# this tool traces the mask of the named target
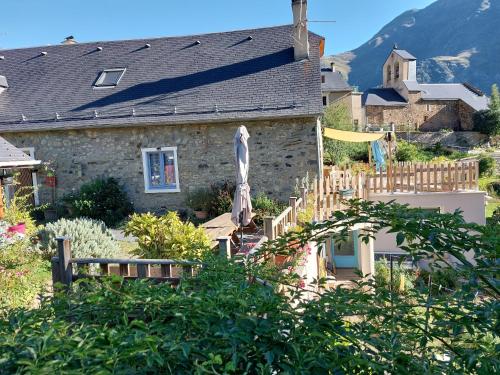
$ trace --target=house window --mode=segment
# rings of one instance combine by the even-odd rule
[[[427,111],[431,111],[431,105],[429,104],[428,103],[426,107]]]
[[[396,62],[394,67],[395,75],[395,79],[398,79],[400,76],[400,66],[399,62]]]
[[[324,83],[325,83],[325,75],[322,75],[321,78],[321,82]]]
[[[428,116],[424,116],[424,122],[427,122],[429,118]]]
[[[96,87],[113,87],[117,86],[122,77],[125,72],[126,68],[120,68],[118,69],[110,69],[102,71],[96,81],[94,85]]]
[[[392,78],[392,72],[391,65],[388,65],[387,68],[387,82],[390,82]]]
[[[328,97],[325,95],[324,94],[322,98],[323,102],[323,106],[327,106],[328,104]]]
[[[148,148],[142,149],[142,154],[144,175],[145,191],[147,193],[157,193],[180,192],[177,156],[177,147],[161,147],[159,148]]]

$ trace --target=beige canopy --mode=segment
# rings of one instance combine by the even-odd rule
[[[341,141],[362,143],[360,142],[371,142],[376,141],[385,137],[385,133],[370,133],[356,132],[346,131],[328,128],[324,128],[324,136],[328,138]]]

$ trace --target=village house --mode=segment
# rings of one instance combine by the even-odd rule
[[[319,174],[322,167],[321,128],[319,120],[322,112],[320,62],[324,47],[324,38],[307,31],[306,4],[292,0],[294,25],[179,37],[85,43],[76,43],[73,37],[59,45],[0,51],[0,135],[18,148],[29,151],[36,159],[52,162],[57,180],[57,199],[98,177],[113,177],[123,184],[137,211],[182,208],[187,191],[235,178],[233,136],[239,125],[246,125],[250,134],[251,164],[249,182],[254,193],[261,191],[280,199],[287,199],[299,176]],[[50,187],[42,186],[37,194],[42,204],[51,200]]]
[[[383,67],[383,87],[368,89],[363,96],[363,105],[365,109],[366,123],[372,125],[394,125],[397,131],[435,131],[443,129],[458,130],[473,130],[473,113],[487,108],[488,98],[479,90],[468,84],[447,83],[429,84],[422,84],[417,81],[417,69],[416,58],[407,51],[394,46]]]
[[[362,109],[362,94],[355,88],[349,85],[341,72],[337,71],[333,62],[326,64],[326,62],[322,62],[321,69],[321,85],[323,106],[333,105],[338,103],[342,103],[348,109],[350,118],[354,129],[360,129],[360,126],[364,124],[364,117]]]

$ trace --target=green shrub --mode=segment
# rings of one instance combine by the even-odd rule
[[[473,118],[474,130],[487,135],[492,136],[496,136],[500,134],[500,111],[494,111],[489,109],[487,110],[482,110],[474,113]]]
[[[4,308],[17,308],[21,307],[30,308],[35,304],[37,295],[44,292],[48,289],[48,283],[50,279],[50,263],[42,258],[38,252],[34,251],[31,244],[28,239],[3,247],[0,250],[0,311]]]
[[[86,217],[103,221],[108,226],[117,224],[133,211],[133,206],[123,189],[114,178],[109,178],[105,179],[97,179],[89,183],[83,185],[78,193],[66,196],[63,200],[70,208],[70,215],[74,217]]]
[[[125,234],[137,237],[139,247],[135,253],[142,258],[157,259],[173,259],[177,260],[196,259],[201,259],[210,252],[211,241],[205,231],[202,227],[197,228],[191,223],[183,223],[175,212],[169,212],[165,215],[161,216],[156,216],[150,213],[140,214],[133,214],[125,229]]]
[[[276,216],[283,212],[286,207],[286,205],[278,201],[268,197],[266,194],[261,192],[257,194],[257,195],[252,201],[253,212],[255,213],[254,222],[258,225],[262,225],[264,217],[269,216]]]
[[[233,197],[235,192],[236,186],[234,182],[224,181],[224,182],[210,185],[210,205],[208,209],[209,215],[212,217],[216,217],[225,213],[231,212],[232,208],[233,201]]]
[[[411,143],[404,141],[399,141],[397,144],[396,152],[395,154],[396,160],[404,162],[415,161],[421,158],[421,154],[419,148],[415,145]]]
[[[479,160],[479,173],[480,177],[487,177],[491,176],[495,173],[496,167],[496,162],[494,158],[490,156],[482,156]]]
[[[72,257],[79,258],[115,258],[119,256],[120,250],[118,243],[114,239],[112,233],[108,230],[103,222],[85,218],[73,219],[64,219],[64,218],[52,223],[46,224],[44,228],[39,231],[40,246],[44,254],[48,257],[55,255],[57,250],[57,245],[56,238],[61,236],[68,237],[71,241],[71,247]]]
[[[186,206],[190,208],[195,211],[208,211],[212,204],[213,197],[210,190],[202,188],[193,191],[188,193],[185,202]]]

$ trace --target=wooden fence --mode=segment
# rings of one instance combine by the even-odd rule
[[[469,161],[465,162],[445,163],[398,163],[393,165],[392,170],[377,172],[367,179],[367,192],[372,193],[403,192],[449,192],[463,190],[478,190],[479,172],[479,163],[476,161]]]
[[[264,217],[264,234],[270,241],[284,234],[290,229],[297,225],[297,215],[300,211],[305,209],[307,204],[307,189],[304,187],[301,188],[301,198],[293,197],[289,197],[289,205],[281,214],[276,217]]]
[[[96,279],[113,274],[120,275],[127,279],[139,279],[146,278],[161,282],[168,282],[174,284],[178,284],[182,275],[189,275],[194,276],[203,265],[199,262],[155,259],[110,259],[88,258],[72,258],[70,240],[66,238],[61,237],[57,239],[57,252],[58,256],[52,258],[52,279],[54,285],[59,282],[68,286],[74,281],[83,278],[92,278]],[[90,274],[92,265],[99,265],[99,274]]]

